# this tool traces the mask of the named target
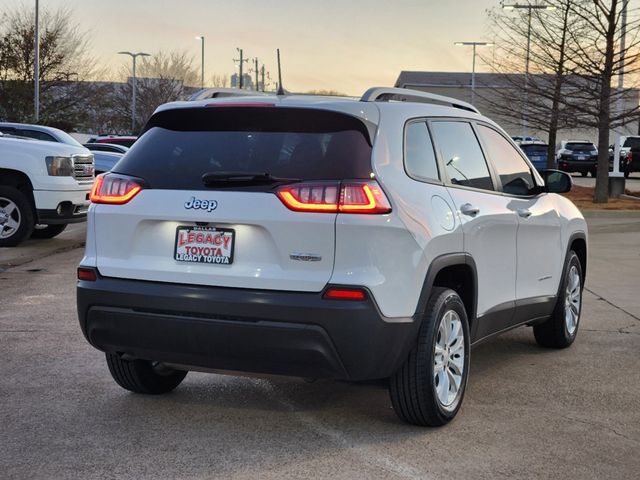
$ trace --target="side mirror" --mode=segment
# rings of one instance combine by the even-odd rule
[[[545,182],[546,191],[550,193],[565,193],[570,191],[572,187],[572,180],[570,174],[557,170],[543,170],[541,173]]]
[[[508,194],[517,195],[529,195],[531,187],[527,181],[527,180],[522,177],[516,177],[516,178],[503,185],[503,191]]]

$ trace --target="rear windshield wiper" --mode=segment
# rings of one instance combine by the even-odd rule
[[[265,172],[249,172],[239,171],[237,172],[208,172],[202,175],[202,180],[205,186],[220,186],[243,185],[269,185],[296,182],[302,180],[297,178],[282,178],[273,176]]]

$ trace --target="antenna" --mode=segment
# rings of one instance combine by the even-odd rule
[[[277,95],[285,95],[285,92],[283,88],[282,81],[281,61],[280,60],[280,51],[278,47],[277,51],[277,55],[278,75],[278,86]]]

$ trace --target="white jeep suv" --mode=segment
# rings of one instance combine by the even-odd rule
[[[462,404],[469,368],[470,346],[521,324],[533,326],[536,340],[545,347],[565,348],[574,341],[579,323],[587,254],[586,223],[573,203],[555,193],[570,190],[570,176],[554,170],[538,174],[516,145],[497,125],[461,101],[410,90],[372,88],[359,100],[292,95],[227,98],[161,105],[151,118],[143,134],[112,172],[98,177],[92,191],[85,255],[78,270],[77,303],[82,332],[92,345],[105,352],[110,371],[117,384],[133,392],[156,394],[173,390],[191,369],[271,373],[303,377],[360,380],[388,378],[392,405],[401,419],[417,425],[442,425],[454,417]]]

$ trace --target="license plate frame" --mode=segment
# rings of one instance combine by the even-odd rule
[[[176,227],[176,232],[173,253],[174,261],[189,264],[228,265],[233,264],[235,253],[235,241],[236,233],[234,229],[211,226],[190,226],[180,225]],[[193,237],[189,239],[189,232],[193,232]],[[199,233],[203,235],[200,239],[196,237]],[[186,237],[180,232],[187,232]],[[216,238],[220,238],[219,243],[216,242]],[[218,255],[218,250],[224,255]],[[225,242],[225,238],[231,239]],[[228,250],[229,255],[224,254]],[[191,252],[192,247],[196,250]]]

